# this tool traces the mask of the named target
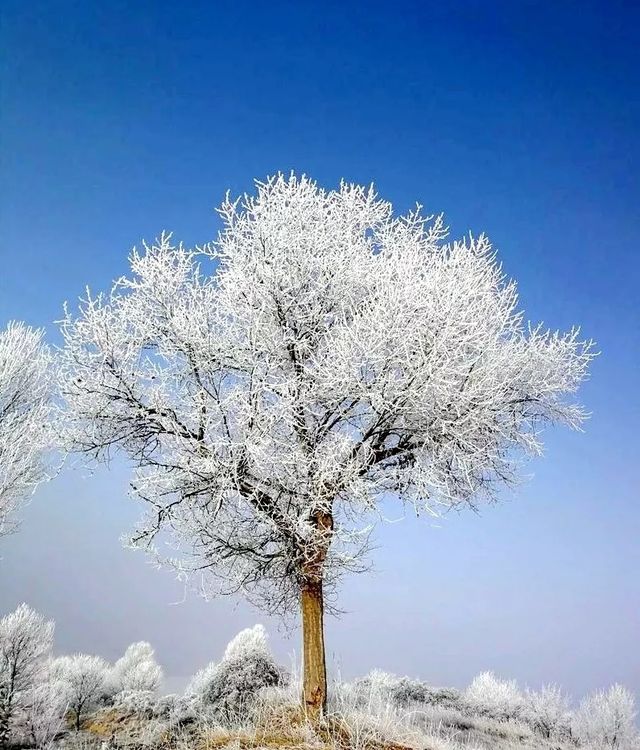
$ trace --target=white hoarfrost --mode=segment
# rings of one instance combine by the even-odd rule
[[[97,707],[108,686],[108,665],[105,660],[100,657],[82,654],[76,654],[68,656],[62,656],[52,661],[50,669],[51,679],[62,686],[64,696],[69,708],[72,713],[76,730],[80,729],[83,719]]]
[[[242,630],[227,644],[221,663],[226,663],[250,659],[254,656],[263,656],[272,659],[268,641],[268,636],[263,625],[258,624],[250,628]],[[201,669],[191,678],[184,692],[185,697],[191,702],[201,702],[206,700],[213,684],[220,672],[220,663],[210,662],[207,666]]]
[[[570,701],[567,695],[557,685],[545,685],[538,691],[526,690],[524,704],[523,715],[533,728],[547,738],[565,737],[569,735],[570,723]]]
[[[0,619],[0,747],[4,748],[7,744],[17,715],[26,708],[26,701],[29,691],[43,680],[47,661],[52,645],[54,624],[22,603],[16,610]]]
[[[15,525],[14,513],[19,505],[27,498],[46,473],[44,458],[45,453],[52,443],[50,425],[52,382],[50,351],[42,342],[42,331],[32,329],[19,322],[12,322],[0,334],[0,535],[9,532]]]
[[[640,745],[640,736],[634,723],[637,715],[634,695],[621,685],[616,684],[607,690],[597,692],[585,698],[581,703],[574,719],[573,726],[574,734],[583,746],[591,750],[636,750]]]
[[[68,447],[99,459],[120,448],[136,466],[132,489],[149,510],[131,540],[185,573],[196,571],[206,592],[241,591],[278,613],[297,605],[301,586],[320,580],[330,588],[345,571],[360,570],[374,521],[383,518],[382,500],[395,498],[400,506],[431,515],[494,498],[498,487],[518,477],[517,453],[540,453],[543,425],[557,421],[577,428],[585,415],[570,397],[584,378],[593,354],[576,330],[561,334],[526,324],[519,309],[515,282],[507,280],[485,235],[447,243],[443,218],[426,219],[418,209],[400,217],[371,189],[343,182],[337,190],[325,191],[308,178],[277,176],[257,185],[257,196],[225,201],[219,211],[225,225],[216,243],[192,250],[173,244],[169,233],[131,255],[131,274],[118,280],[108,294],[86,295],[77,313],[69,309],[63,322],[62,382]],[[164,534],[171,538],[171,554],[161,554]]]
[[[149,692],[153,693],[159,688],[163,678],[162,669],[155,659],[155,651],[149,643],[142,641],[130,645],[123,656],[115,662],[109,673],[108,680],[109,686],[114,695],[122,693],[143,692]]]
[[[225,650],[223,657],[223,661],[228,661],[246,658],[253,654],[272,655],[268,643],[268,636],[266,630],[263,625],[258,624],[252,627],[242,630],[230,641]]]
[[[40,750],[51,747],[53,742],[57,735],[65,730],[66,726],[65,717],[68,707],[65,684],[58,680],[52,679],[48,672],[44,672],[38,682],[31,687],[25,694],[24,707],[20,720],[21,726],[22,741]]]
[[[524,697],[515,680],[505,680],[498,678],[492,671],[485,671],[474,678],[465,691],[464,696],[468,702],[475,710],[484,711],[489,714],[507,718],[516,716],[522,709],[524,702]]]
[[[250,713],[262,691],[267,688],[277,688],[285,685],[288,681],[288,675],[275,661],[269,647],[267,632],[261,624],[239,632],[226,647],[222,660],[219,664],[212,663],[194,675],[185,691],[185,696],[188,704],[197,709],[206,708],[216,719],[228,722],[234,722]]]
[[[189,681],[184,691],[184,695],[188,703],[196,706],[202,703],[216,674],[218,666],[217,662],[210,662],[207,666],[197,671]]]

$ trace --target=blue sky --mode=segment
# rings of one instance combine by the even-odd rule
[[[348,613],[327,627],[332,661],[348,676],[376,667],[460,686],[485,667],[533,685],[556,680],[576,694],[619,680],[640,692],[640,520],[638,454],[640,334],[637,309],[640,263],[638,252],[640,10],[630,2],[587,2],[334,3],[112,2],[6,2],[1,18],[0,324],[13,317],[51,328],[65,299],[75,300],[87,284],[101,290],[124,271],[131,246],[168,228],[189,244],[213,238],[219,224],[213,210],[226,192],[250,190],[253,181],[277,170],[306,172],[328,187],[345,179],[374,184],[402,211],[419,200],[429,212],[445,211],[454,234],[486,231],[498,247],[506,272],[518,280],[526,315],[558,329],[578,323],[603,351],[581,396],[593,415],[584,433],[550,432],[545,458],[531,464],[532,480],[503,504],[481,514],[450,517],[439,529],[408,521],[379,531],[374,575],[354,578],[344,587],[341,602]],[[159,572],[117,541],[139,511],[126,496],[126,475],[118,466],[88,478],[70,470],[39,491],[25,514],[21,533],[3,542],[0,570],[0,610],[5,611],[24,599],[57,620],[59,650],[89,650],[113,659],[134,639],[150,639],[175,683],[219,653],[237,629],[263,618],[229,599],[207,604],[183,593],[168,572]],[[298,648],[295,632],[288,638],[272,625],[275,648],[282,656]]]

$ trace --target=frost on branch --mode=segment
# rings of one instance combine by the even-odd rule
[[[216,662],[210,662],[209,664],[196,672],[185,687],[184,696],[187,704],[195,708],[201,706],[204,702],[210,686],[215,677],[218,665]]]
[[[521,713],[524,703],[524,698],[515,680],[503,680],[495,676],[493,672],[487,671],[475,677],[465,691],[464,696],[469,704],[475,711],[489,715],[504,718],[514,718]]]
[[[634,696],[624,687],[616,684],[608,690],[597,692],[585,698],[580,705],[573,722],[573,732],[583,747],[593,750],[635,750],[640,741],[640,737],[634,722],[637,715]]]
[[[12,322],[0,334],[0,536],[13,528],[12,515],[16,508],[45,476],[43,454],[51,444],[50,423],[51,397],[51,357],[48,349],[42,342],[42,331],[34,330],[21,323]]]
[[[228,644],[224,652],[223,661],[231,661],[251,658],[255,655],[271,657],[271,652],[268,643],[268,636],[266,630],[263,625],[258,624],[251,628],[247,628],[239,632]]]
[[[275,661],[269,648],[266,631],[261,624],[240,632],[227,646],[222,661],[218,664],[211,664],[196,674],[187,687],[185,695],[192,706],[206,708],[215,719],[229,724],[246,717],[253,707],[261,691],[266,688],[277,687],[285,684],[288,678],[287,674]]]
[[[155,659],[155,651],[149,643],[142,641],[130,645],[123,656],[115,662],[109,673],[108,680],[110,691],[116,696],[121,693],[147,692],[154,693],[159,687],[163,678],[162,669]]]
[[[108,664],[100,657],[82,654],[75,654],[70,656],[63,656],[53,660],[50,667],[51,679],[60,684],[69,709],[72,713],[76,730],[80,729],[83,719],[97,707],[106,689],[108,677]]]
[[[557,685],[545,685],[539,691],[525,690],[525,700],[522,713],[527,722],[538,732],[548,738],[562,738],[570,736],[570,700]]]
[[[458,707],[461,699],[459,691],[448,688],[434,688],[421,681],[407,677],[399,677],[377,669],[372,671],[366,676],[351,683],[343,683],[342,687],[348,694],[348,699],[355,705],[366,705],[372,702],[372,695],[378,701],[389,701],[396,708],[406,708],[417,704],[444,707]]]
[[[146,502],[147,513],[131,540],[184,573],[199,573],[205,592],[243,592],[278,613],[297,604],[301,585],[321,578],[329,589],[345,571],[361,569],[370,529],[382,517],[381,498],[395,498],[401,505],[429,515],[495,498],[499,486],[517,479],[519,454],[540,452],[542,427],[558,421],[577,428],[585,415],[571,400],[593,355],[576,330],[563,334],[526,324],[517,305],[516,285],[505,277],[485,235],[447,243],[443,218],[427,219],[417,210],[400,217],[370,189],[344,183],[335,191],[325,191],[306,178],[277,176],[257,185],[257,196],[224,202],[219,212],[225,225],[215,244],[191,250],[173,244],[168,234],[131,255],[131,274],[118,280],[107,295],[86,296],[77,312],[67,311],[62,330],[65,341],[62,363],[68,446],[101,459],[117,447],[135,466],[133,493]],[[162,556],[159,541],[170,541],[175,551]]]
[[[0,619],[0,747],[5,748],[17,716],[24,709],[29,691],[41,681],[46,669],[46,664],[52,645],[54,627],[53,622],[48,622],[25,604],[21,604],[16,610]]]
[[[67,701],[65,693],[64,684],[51,678],[47,669],[40,675],[40,679],[24,694],[24,707],[20,717],[19,737],[22,743],[40,749],[50,748],[54,739],[65,729],[65,716],[67,709]]]

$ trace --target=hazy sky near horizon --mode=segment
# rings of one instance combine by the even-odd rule
[[[402,212],[418,200],[430,212],[445,211],[454,234],[488,232],[508,273],[517,279],[527,317],[564,330],[577,322],[602,352],[580,397],[593,414],[583,433],[549,432],[545,457],[529,464],[532,480],[481,515],[452,515],[436,527],[410,519],[378,530],[373,573],[349,579],[341,591],[342,618],[328,622],[328,646],[332,665],[350,677],[375,667],[459,687],[484,668],[531,685],[558,681],[576,695],[619,680],[640,694],[639,324],[638,169],[640,118],[640,12],[633,2],[305,3],[5,1],[1,12],[0,163],[0,326],[15,317],[46,328],[53,342],[63,300],[75,300],[87,285],[101,291],[126,270],[129,248],[167,228],[190,245],[214,238],[219,222],[213,210],[225,193],[252,190],[252,181],[279,170],[305,172],[329,188],[341,179],[374,184]],[[0,542],[0,613],[24,600],[57,621],[56,650],[94,652],[114,660],[133,640],[150,640],[175,687],[209,660],[219,658],[227,641],[242,627],[265,621],[281,658],[298,649],[298,639],[237,600],[204,602],[119,542],[140,510],[127,496],[126,470],[117,463],[92,475],[70,468],[38,492],[24,514],[21,532]]]

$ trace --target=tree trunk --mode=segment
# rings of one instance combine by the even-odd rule
[[[326,667],[323,618],[323,593],[322,578],[303,583],[301,590],[301,601],[303,644],[303,703],[308,717],[313,723],[318,723],[326,709],[327,689]]]

